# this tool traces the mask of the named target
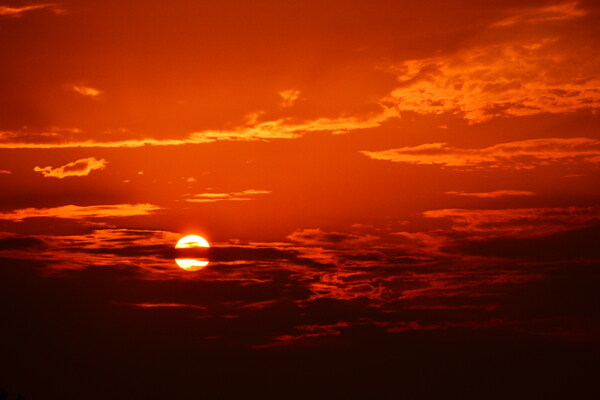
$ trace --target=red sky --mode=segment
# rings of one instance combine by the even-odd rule
[[[232,363],[219,361],[216,369],[242,383],[267,381],[291,399],[292,376],[304,376],[305,388],[328,396],[327,382],[354,380],[345,351],[361,353],[354,361],[365,378],[357,387],[345,386],[346,399],[363,392],[388,398],[399,375],[414,398],[438,398],[440,394],[417,383],[440,375],[431,365],[451,365],[447,358],[418,349],[463,349],[455,373],[502,376],[511,390],[532,390],[554,372],[564,387],[546,386],[549,394],[580,389],[584,397],[593,397],[585,379],[587,358],[599,350],[598,244],[600,221],[600,6],[594,1],[507,0],[397,1],[63,1],[52,3],[0,1],[0,258],[5,326],[18,327],[6,334],[2,350],[6,360],[0,387],[35,399],[120,397],[91,389],[103,378],[126,399],[176,394],[193,399],[207,382],[195,376],[217,372],[197,365],[198,359],[226,354]],[[209,266],[197,272],[182,271],[175,263],[174,243],[185,234],[201,234],[212,243]],[[547,367],[553,348],[563,363],[582,367],[573,376]],[[339,372],[306,367],[324,351]],[[72,385],[61,384],[61,376],[78,376],[77,364],[95,377]],[[494,384],[468,383],[474,398],[493,398],[486,391]],[[242,380],[241,353],[261,367]],[[144,376],[174,375],[161,386],[144,387]],[[508,371],[516,366],[539,374],[524,382]],[[531,364],[518,362],[523,347],[530,349]],[[456,374],[439,384],[463,388]],[[139,337],[132,347],[119,340],[121,334]],[[365,355],[382,349],[391,355],[384,359]],[[492,361],[477,358],[488,350]],[[272,356],[284,367],[275,371]]]

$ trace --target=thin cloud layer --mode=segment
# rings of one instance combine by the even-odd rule
[[[452,209],[431,210],[423,213],[426,218],[448,218],[453,222],[452,231],[467,233],[473,237],[490,236],[505,236],[520,237],[541,236],[567,230],[589,226],[600,221],[600,207],[592,206],[588,207],[536,208],[502,209],[498,210]]]
[[[526,9],[514,15],[493,23],[493,26],[504,27],[519,24],[532,24],[553,21],[558,21],[572,19],[584,16],[588,14],[587,10],[580,9],[578,1],[575,1],[552,5]]]
[[[482,192],[473,192],[453,191],[449,191],[444,193],[454,195],[470,197],[487,198],[496,198],[508,196],[531,196],[536,193],[530,191],[514,190],[496,190],[498,191]]]
[[[255,196],[267,194],[271,193],[271,191],[265,190],[259,190],[249,189],[240,192],[220,193],[202,193],[193,195],[185,199],[185,201],[195,203],[209,203],[223,201],[243,201],[252,200]]]
[[[70,205],[50,208],[24,208],[0,213],[0,219],[10,220],[14,222],[19,222],[29,218],[43,217],[52,218],[80,219],[97,218],[108,218],[147,215],[158,210],[162,209],[154,204],[145,204],[125,204],[105,205],[83,206]]]
[[[600,163],[600,140],[588,138],[549,138],[547,139],[535,139],[503,143],[481,149],[469,149],[452,147],[445,143],[434,143],[402,148],[379,151],[363,151],[362,153],[373,159],[413,164],[423,164],[438,165],[450,167],[477,168],[528,169],[551,164],[567,164],[581,162],[597,165]]]
[[[307,229],[299,230],[286,237],[295,242],[305,245],[337,246],[353,246],[370,242],[378,238],[369,234],[362,235],[350,233],[332,232],[323,231],[317,227],[313,229]]]
[[[60,179],[67,177],[75,177],[88,176],[93,170],[103,170],[108,163],[103,159],[98,159],[91,157],[92,158],[81,159],[56,168],[50,166],[46,167],[34,167],[34,171],[42,173],[44,177],[52,177]]]

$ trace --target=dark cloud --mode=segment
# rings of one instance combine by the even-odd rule
[[[46,247],[46,243],[42,240],[34,237],[6,237],[0,239],[0,250],[26,250],[41,249]]]
[[[518,258],[551,261],[549,260],[581,259],[580,260],[600,258],[600,249],[597,239],[600,235],[600,226],[595,226],[555,233],[539,237],[528,237],[522,238],[502,237],[485,240],[463,240],[442,250],[463,254],[479,255],[489,257]]]
[[[341,268],[316,270],[294,262],[294,251],[232,247],[218,247],[221,260],[253,259],[257,261],[230,265],[216,263],[197,273],[166,277],[148,275],[144,269],[120,256],[113,257],[113,265],[89,265],[85,268],[57,270],[45,262],[0,258],[0,304],[4,326],[11,327],[3,332],[5,361],[0,367],[4,377],[35,397],[59,398],[69,395],[98,399],[108,396],[116,385],[125,393],[137,393],[152,398],[178,393],[219,394],[227,398],[243,386],[245,393],[257,393],[266,378],[278,390],[287,391],[301,373],[303,387],[296,392],[304,396],[320,388],[323,376],[341,385],[335,392],[351,399],[359,392],[389,394],[394,382],[404,383],[404,393],[428,393],[413,381],[423,374],[446,388],[456,384],[457,371],[483,380],[489,374],[503,378],[503,389],[540,390],[530,382],[559,373],[545,364],[550,358],[565,361],[564,370],[576,368],[580,375],[552,385],[553,390],[562,390],[576,382],[589,392],[586,364],[599,349],[586,337],[587,352],[582,352],[574,328],[591,329],[597,316],[597,266],[578,266],[573,263],[520,266],[487,265],[481,268],[462,269],[460,263],[422,267],[390,266],[379,260],[379,266],[357,270]],[[79,378],[66,388],[44,384],[65,375]],[[159,251],[160,247],[139,247],[127,255]],[[486,383],[471,388],[479,397],[489,389]],[[236,388],[222,388],[221,379],[236,383]],[[81,369],[99,371],[85,379]],[[515,367],[529,378],[516,380]],[[19,374],[26,366],[29,371],[25,380]],[[88,395],[90,384],[101,388]]]
[[[335,246],[346,245],[356,245],[369,242],[378,239],[374,236],[369,234],[358,235],[360,234],[340,232],[329,232],[323,231],[318,228],[313,229],[305,229],[294,232],[287,237],[291,240],[306,245],[331,245]]]
[[[209,258],[217,262],[240,261],[262,261],[285,260],[298,260],[298,252],[294,250],[282,250],[277,248],[261,247],[250,247],[228,246],[225,247],[215,246],[208,250]]]

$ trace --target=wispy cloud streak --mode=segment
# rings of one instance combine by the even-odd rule
[[[34,167],[34,171],[42,173],[44,177],[52,177],[60,179],[67,177],[80,177],[89,175],[93,170],[103,170],[108,163],[103,159],[98,159],[91,157],[92,158],[81,159],[67,164],[60,167],[54,168],[49,166],[45,167]]]
[[[588,138],[546,138],[503,143],[480,149],[468,149],[449,146],[447,143],[436,143],[379,151],[365,151],[361,152],[372,159],[413,164],[423,164],[438,165],[450,167],[479,168],[526,169],[552,164],[564,164],[580,162],[584,162],[596,165],[600,163],[600,140]]]
[[[356,130],[378,127],[381,123],[398,116],[398,112],[393,108],[384,107],[382,111],[365,117],[347,116],[336,118],[322,118],[306,121],[298,121],[288,118],[260,122],[252,121],[247,124],[228,130],[210,130],[194,132],[182,138],[165,139],[153,138],[134,138],[116,141],[100,141],[93,139],[81,140],[81,132],[73,130],[42,132],[35,133],[22,131],[6,131],[0,132],[0,148],[134,148],[148,146],[171,146],[209,143],[219,141],[266,141],[278,139],[292,139],[301,137],[306,134],[314,132],[341,134]]]
[[[10,220],[14,222],[18,222],[28,218],[42,217],[76,219],[99,218],[125,217],[128,216],[147,215],[158,210],[162,209],[154,204],[145,204],[125,204],[105,205],[83,206],[71,205],[49,208],[24,208],[0,213],[0,219]]]
[[[47,3],[45,4],[38,4],[20,7],[0,6],[0,16],[3,15],[19,17],[28,12],[36,10],[45,9],[49,8],[54,10],[57,14],[59,11],[55,4]]]
[[[444,193],[454,195],[470,197],[487,198],[496,198],[508,196],[531,196],[536,193],[530,191],[514,190],[496,190],[498,191],[482,192],[473,192],[453,191],[449,191]]]
[[[240,192],[218,193],[203,193],[191,195],[186,198],[185,201],[195,203],[208,203],[224,201],[243,201],[252,200],[255,196],[267,194],[271,193],[271,191],[265,190],[259,190],[249,189]]]

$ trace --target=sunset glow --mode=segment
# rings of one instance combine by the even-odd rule
[[[393,0],[232,0],[63,0],[51,1],[0,0],[0,361],[0,399],[52,400],[161,399],[462,399],[467,400],[600,399],[597,365],[600,358],[600,11],[599,0]]]

